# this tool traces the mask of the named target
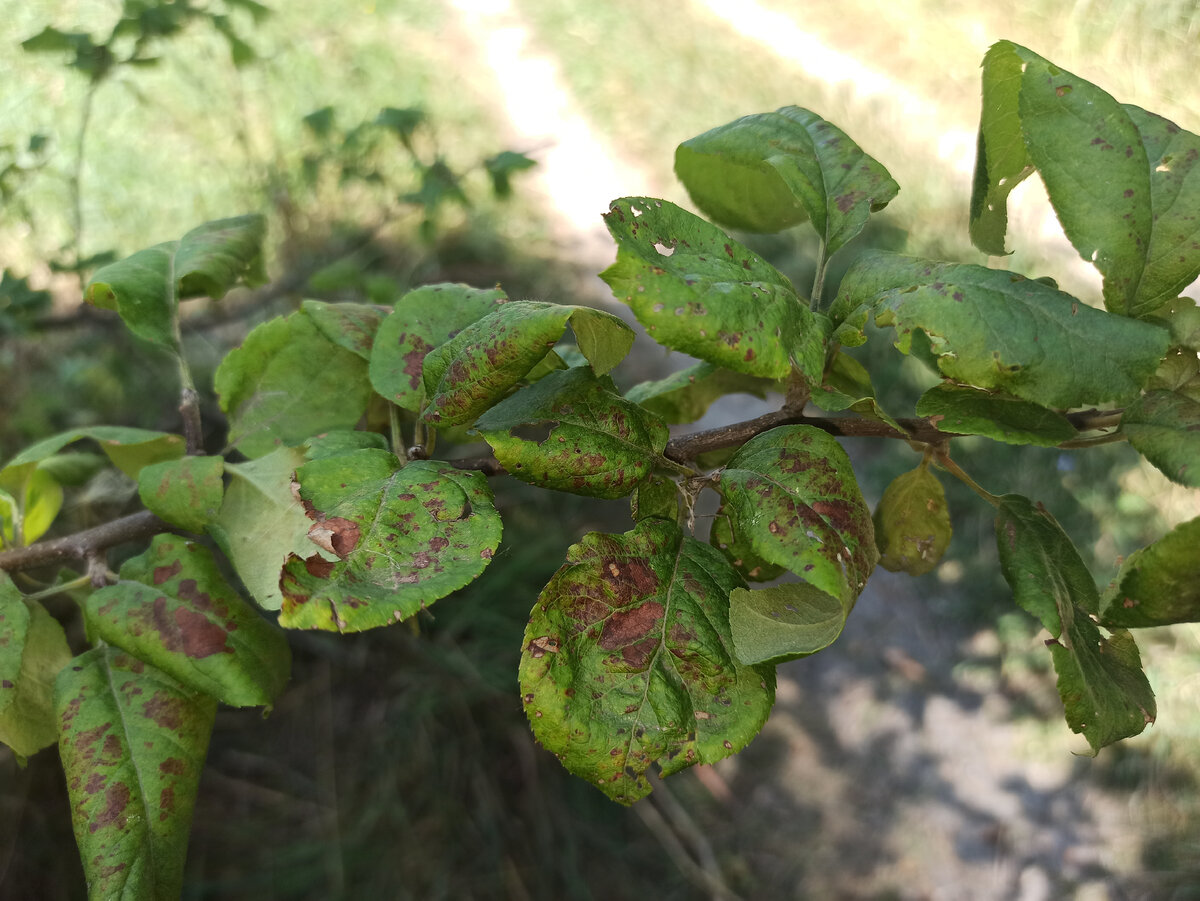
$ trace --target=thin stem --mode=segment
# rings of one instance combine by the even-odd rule
[[[820,308],[820,299],[826,275],[827,264],[826,243],[822,237],[819,244],[816,271],[810,298],[810,307],[814,312]]]
[[[1127,436],[1121,432],[1111,432],[1104,435],[1074,439],[1060,443],[1057,447],[1061,449],[1073,449],[1088,448],[1127,441]]]
[[[999,506],[1000,498],[985,490],[952,460],[946,452],[943,450],[936,453],[937,462],[947,471],[963,482],[988,503],[993,506]]]
[[[67,582],[53,585],[45,589],[23,596],[24,601],[37,601],[90,585],[92,580],[91,575],[84,575]]]
[[[393,453],[400,459],[402,465],[407,464],[409,459],[402,433],[398,407],[392,403],[388,404],[391,441]]]

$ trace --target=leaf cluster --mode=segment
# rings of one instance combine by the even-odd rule
[[[648,794],[653,766],[668,774],[738,752],[759,732],[773,705],[776,664],[817,653],[837,640],[876,564],[917,576],[936,567],[952,536],[939,470],[965,482],[993,509],[1000,567],[1017,603],[1044,626],[1068,725],[1095,749],[1141,732],[1158,714],[1132,629],[1200,620],[1195,520],[1130,556],[1113,585],[1102,593],[1055,517],[1030,498],[987,492],[951,456],[955,440],[971,434],[1014,446],[1083,447],[1125,439],[1174,482],[1200,487],[1200,313],[1179,291],[1200,272],[1193,163],[1200,138],[1112,97],[1027,50],[1002,41],[987,54],[971,235],[985,252],[1003,252],[1006,197],[1015,180],[1039,170],[1070,240],[1104,277],[1103,307],[1007,269],[873,252],[858,257],[827,304],[822,297],[826,265],[899,190],[882,164],[820,115],[794,107],[746,117],[688,140],[676,151],[677,172],[705,217],[647,196],[615,199],[604,217],[618,250],[602,277],[655,341],[696,361],[671,377],[622,389],[613,374],[631,348],[634,331],[615,315],[588,307],[508,298],[503,291],[452,284],[421,286],[389,304],[312,302],[258,326],[221,362],[213,384],[229,429],[223,454],[203,454],[197,395],[179,337],[181,304],[262,279],[263,220],[253,215],[213,222],[98,270],[84,295],[179,362],[183,435],[94,426],[54,436],[27,448],[0,471],[0,569],[15,572],[56,561],[85,572],[28,595],[5,574],[0,588],[0,738],[24,755],[57,741],[70,788],[77,837],[94,894],[177,895],[188,822],[216,703],[268,707],[289,678],[288,628],[354,632],[411,620],[484,573],[500,546],[503,524],[488,477],[504,474],[545,490],[631,501],[631,530],[583,535],[533,603],[519,663],[520,696],[536,739],[574,773],[625,805]],[[63,486],[108,461],[136,480],[145,512],[112,529],[41,542],[63,503]],[[942,377],[909,411],[886,411],[853,352],[871,320]],[[747,231],[815,227],[822,247],[808,295],[713,221]],[[901,439],[922,457],[869,507],[837,434]],[[779,410],[745,423],[672,437],[667,426],[694,422],[715,398],[734,393],[782,396]],[[91,647],[76,655],[39,599],[58,590],[78,595]],[[147,550],[109,573],[105,551],[132,534],[155,534]],[[408,145],[422,118],[412,111],[387,110],[374,122]],[[696,498],[713,491],[718,509],[707,541],[695,533]],[[308,117],[317,136],[334,136],[333,114]],[[63,452],[80,439],[95,443],[105,457]],[[1084,170],[1099,188],[1080,190]]]

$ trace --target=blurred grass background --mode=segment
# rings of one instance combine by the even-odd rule
[[[221,712],[197,811],[185,897],[199,899],[716,897],[704,870],[747,898],[1200,898],[1200,629],[1189,625],[1140,639],[1161,712],[1150,733],[1092,760],[1075,759],[1035,622],[1014,608],[997,571],[990,515],[965,487],[946,484],[957,532],[946,563],[918,581],[880,574],[835,648],[781,670],[780,706],[761,738],[742,755],[709,772],[673,778],[666,801],[630,812],[611,805],[533,745],[515,692],[516,663],[526,611],[571,542],[589,528],[627,529],[621,506],[546,496],[498,482],[507,517],[504,549],[480,584],[441,602],[416,636],[402,628],[346,638],[295,635],[296,679],[273,713]],[[127,70],[96,91],[82,173],[83,255],[170,241],[204,220],[260,209],[270,217],[270,272],[280,290],[199,310],[186,340],[201,382],[249,326],[310,296],[387,302],[411,285],[444,279],[503,285],[513,297],[600,302],[578,272],[595,261],[573,254],[536,173],[515,176],[513,198],[494,199],[479,161],[506,147],[545,160],[549,146],[515,128],[483,46],[515,28],[631,187],[688,204],[670,169],[676,143],[738,116],[795,102],[834,121],[891,170],[903,191],[858,241],[835,258],[827,297],[858,248],[874,246],[983,263],[965,236],[981,56],[995,39],[1015,39],[1127,100],[1200,131],[1194,72],[1200,8],[1194,1],[959,4],[937,0],[657,4],[568,0],[307,0],[275,5],[261,23],[235,8],[230,15],[259,59],[235,67],[227,41],[211,28],[193,27],[164,46],[157,66]],[[59,58],[18,47],[46,25],[103,36],[121,12],[116,0],[0,0],[0,145],[32,168],[28,137],[46,135],[45,164],[18,178],[0,214],[0,266],[52,292],[58,328],[0,338],[0,456],[52,431],[95,422],[176,428],[169,363],[86,313],[76,322],[79,279],[47,265],[73,243],[70,178],[86,81]],[[963,440],[955,458],[989,489],[1040,498],[1074,537],[1102,585],[1115,573],[1117,558],[1199,512],[1194,494],[1174,489],[1123,445],[1086,453],[1000,447],[984,440]],[[0,753],[0,897],[83,898],[57,759],[47,750],[23,768]],[[445,204],[423,231],[417,170],[393,142],[369,157],[377,181],[341,181],[332,169],[341,151],[302,121],[328,105],[337,136],[388,107],[425,110],[417,151],[458,171],[469,205]],[[1094,303],[1097,283],[1057,233],[1034,178],[1013,195],[1010,269],[1050,276]],[[934,377],[876,333],[862,351],[886,408],[904,416]],[[868,501],[918,459],[899,449],[849,441]],[[802,232],[753,242],[800,285],[811,284],[815,240]],[[105,482],[79,493],[68,523],[88,525],[127,508],[129,486]],[[634,365],[652,372],[664,362],[654,354]]]

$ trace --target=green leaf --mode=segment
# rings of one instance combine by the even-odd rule
[[[902,571],[915,576],[930,572],[940,561],[952,538],[952,527],[941,482],[923,463],[915,469],[896,477],[886,488],[873,516],[876,543],[880,554],[879,564],[889,571]]]
[[[395,131],[407,147],[414,132],[426,119],[426,112],[419,107],[401,108],[384,107],[374,120],[376,124]]]
[[[402,468],[390,453],[369,449],[309,462],[296,471],[300,494],[312,523],[308,534],[313,543],[310,554],[292,554],[280,582],[284,597],[280,624],[290,628],[313,628],[342,631],[360,631],[402,620],[473,581],[489,563],[500,541],[501,525],[485,476],[434,461],[410,463]],[[316,552],[318,548],[335,553],[337,560],[331,563]]]
[[[1164,321],[1170,329],[1172,346],[1200,353],[1200,310],[1193,299],[1181,296],[1158,311],[1159,321]]]
[[[741,577],[748,581],[764,582],[776,579],[787,571],[786,567],[770,563],[758,554],[748,536],[742,531],[736,531],[731,517],[726,515],[723,506],[713,518],[709,539],[711,545],[719,549]]]
[[[755,590],[735,589],[730,594],[730,627],[739,660],[746,664],[777,663],[808,656],[830,645],[842,632],[846,619],[842,604],[834,597],[806,582],[784,584]]]
[[[1192,487],[1200,487],[1200,402],[1179,393],[1158,390],[1148,392],[1133,402],[1123,413],[1120,429],[1132,446],[1171,480]]]
[[[1138,550],[1125,559],[1114,581],[1103,594],[1100,601],[1100,622],[1107,628],[1124,628],[1145,627],[1200,621],[1200,542],[1200,517],[1182,524],[1154,543]]]
[[[679,511],[679,488],[673,480],[662,476],[652,475],[647,479],[639,484],[631,496],[631,516],[635,522],[654,517],[676,521]]]
[[[396,302],[393,312],[386,317],[378,330],[370,359],[369,377],[375,390],[390,401],[405,409],[416,412],[424,402],[423,362],[429,351],[447,341],[468,325],[492,312],[508,298],[500,289],[482,290],[459,284],[438,284],[418,288],[407,293]]]
[[[249,333],[241,346],[228,353],[215,373],[214,384],[222,409],[230,418],[229,443],[248,457],[260,457],[282,446],[292,446],[324,430],[353,427],[365,411],[371,392],[367,377],[367,363],[359,356],[328,340],[303,310],[285,318],[276,318],[260,325]]]
[[[660,380],[639,383],[626,392],[626,399],[642,406],[670,424],[690,423],[699,420],[715,400],[729,394],[742,393],[765,399],[768,391],[780,390],[779,380],[761,378],[718,367],[710,363],[701,362],[674,373]]]
[[[493,192],[497,198],[504,199],[510,197],[512,192],[511,179],[513,174],[532,168],[537,165],[536,161],[520,153],[509,151],[505,151],[484,160],[483,164],[492,181]]]
[[[112,647],[98,647],[78,657],[60,672],[55,687],[55,704],[60,724],[59,749],[69,794],[72,822],[91,898],[176,899],[182,892],[184,864],[193,809],[216,709],[216,701],[186,689],[161,671]]]
[[[61,509],[63,502],[63,488],[52,475],[35,464],[27,463],[15,466],[9,465],[0,471],[0,488],[12,502],[4,505],[10,509],[10,515],[0,517],[0,536],[5,544],[27,545],[34,542],[48,530]]]
[[[202,532],[207,524],[217,517],[221,505],[223,489],[224,459],[218,456],[186,456],[177,460],[161,462],[144,467],[138,474],[139,496],[146,507],[168,523],[191,532]]]
[[[834,337],[839,341],[866,320],[867,311],[873,311],[877,326],[896,326],[896,346],[907,354],[918,329],[927,335],[939,368],[946,377],[983,388],[1003,390],[1022,399],[1058,409],[1133,398],[1155,370],[1167,349],[1167,329],[1094,309],[1044,283],[1010,272],[966,264],[942,263],[894,254],[873,252],[862,255],[841,282],[835,319],[847,321]]]
[[[1104,277],[1104,303],[1111,312],[1140,318],[1154,312],[1200,275],[1200,226],[1193,212],[1200,200],[1200,138],[1167,120],[1133,106],[1121,104],[1098,87],[1018,45],[1000,41],[985,57],[984,96],[980,150],[972,208],[972,238],[981,249],[1002,253],[1007,193],[1035,166],[1067,236],[1082,258],[1094,264]]]
[[[91,453],[73,452],[56,454],[41,460],[37,468],[50,474],[56,481],[65,486],[79,487],[87,482],[101,470],[109,465],[109,461],[102,455]]]
[[[322,335],[335,344],[369,361],[376,332],[388,311],[375,305],[351,303],[328,303],[316,300],[304,300],[300,306]]]
[[[614,201],[604,219],[618,246],[617,261],[601,274],[617,298],[627,303],[654,340],[665,346],[738,372],[774,379],[788,375],[794,365],[811,380],[815,380],[824,366],[825,317],[812,313],[785,276],[772,265],[706,221],[666,201],[649,198],[625,198]]]
[[[85,300],[98,307],[117,311],[133,333],[143,339],[178,352],[178,302],[189,297],[206,296],[219,301],[236,283],[261,284],[265,279],[262,268],[261,247],[265,231],[265,218],[257,214],[205,223],[189,232],[180,240],[160,244],[104,267],[95,273],[85,289]]]
[[[1142,731],[1156,716],[1154,697],[1141,666],[1136,646],[1128,632],[1116,631],[1106,640],[1089,615],[1098,612],[1099,596],[1091,576],[1065,532],[1043,508],[1016,494],[1000,498],[995,525],[1001,568],[1018,604],[1039,619],[1053,638],[1049,643],[1058,679],[1058,689],[1064,703],[1067,721],[1072,731],[1083,734],[1094,750]]]
[[[575,330],[580,349],[598,375],[604,375],[627,353],[633,342],[633,330],[614,315],[583,307],[524,301],[503,303],[494,311],[463,328],[458,334],[426,355],[423,368],[424,389],[428,398],[424,419],[441,426],[468,424],[502,397],[541,361],[562,335],[569,320]]]
[[[308,539],[308,530],[312,524],[292,488],[293,474],[306,460],[303,450],[284,447],[251,462],[225,465],[229,480],[218,517],[208,525],[208,530],[231,563],[238,576],[256,602],[266,610],[279,610],[283,599],[280,589],[281,570],[291,555],[307,556],[316,549]],[[330,552],[329,559],[337,558]]]
[[[1007,444],[1046,446],[1055,446],[1078,436],[1078,432],[1065,416],[1040,405],[1001,393],[994,393],[966,386],[943,383],[928,390],[916,403],[917,416],[928,417],[933,425],[941,431],[960,434],[982,435]]]
[[[758,435],[740,448],[720,475],[719,485],[725,500],[721,511],[732,519],[733,530],[767,562],[785,567],[807,582],[839,599],[847,615],[877,560],[871,515],[862,497],[846,453],[832,436],[811,426],[783,426]]]
[[[113,463],[127,475],[135,479],[143,466],[160,461],[176,459],[184,455],[185,447],[183,438],[178,435],[136,428],[109,426],[93,426],[68,431],[42,440],[27,448],[10,461],[5,469],[45,460],[56,454],[65,446],[86,438],[94,440]]]
[[[310,438],[304,443],[304,459],[309,461],[328,457],[337,456],[364,448],[374,448],[388,451],[388,440],[380,433],[355,430],[333,430]]]
[[[301,122],[307,128],[318,138],[326,138],[331,134],[335,121],[335,109],[331,106],[325,106],[302,117]]]
[[[610,379],[598,377],[587,367],[556,371],[491,408],[474,425],[492,448],[498,461],[516,478],[541,487],[573,493],[608,498],[625,497],[651,473],[667,444],[669,430],[655,415],[616,394]],[[524,437],[524,426],[541,426],[538,438]]]
[[[286,684],[290,671],[290,653],[284,634],[257,614],[223,578],[208,548],[171,535],[156,535],[148,551],[123,563],[119,582],[96,591],[87,597],[86,611],[90,626],[100,638],[157,667],[188,687],[233,706],[269,705]]]
[[[631,804],[652,790],[645,774],[656,761],[665,776],[697,763],[712,763],[739,751],[760,731],[775,697],[773,668],[740,664],[735,657],[728,622],[728,594],[743,583],[715,550],[683,534],[674,522],[648,518],[623,535],[590,533],[568,550],[566,562],[542,591],[527,627],[519,675],[524,703],[535,737],[570,770],[622,804]]]
[[[882,209],[900,190],[888,171],[838,128],[809,110],[789,105],[774,112],[746,116],[679,144],[675,157],[675,171],[696,204],[709,217],[725,227],[755,232],[776,232],[810,219],[830,255],[861,232],[871,212]]]
[[[6,573],[0,572],[0,742],[7,745],[20,757],[27,757],[56,742],[58,729],[53,704],[53,689],[55,676],[72,658],[63,628],[41,605],[24,601]]]

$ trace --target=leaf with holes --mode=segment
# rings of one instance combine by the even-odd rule
[[[598,375],[605,375],[629,352],[634,336],[631,328],[614,315],[585,307],[523,301],[505,303],[426,355],[423,368],[424,387],[428,400],[423,418],[439,426],[468,424],[499,400],[543,360],[571,322],[579,349]]]
[[[508,298],[499,288],[484,290],[458,284],[437,284],[418,288],[407,293],[396,302],[393,310],[381,324],[371,351],[369,377],[375,390],[390,401],[407,410],[418,411],[424,401],[423,362],[429,351],[449,340],[466,326],[492,312]]]
[[[1111,312],[1137,317],[1147,316],[1172,300],[1200,274],[1200,224],[1194,212],[1200,202],[1200,137],[1161,117],[1119,102],[1100,88],[1020,46],[1003,40],[990,49],[984,61],[984,100],[972,211],[972,239],[989,253],[1003,253],[1007,193],[1036,167],[1065,233],[1082,258],[1094,263],[1104,278],[1104,303]]]
[[[278,610],[282,604],[280,585],[281,570],[291,555],[307,556],[315,550],[308,538],[308,531],[312,524],[306,515],[299,499],[292,491],[292,475],[306,460],[303,450],[296,448],[281,448],[265,456],[245,463],[225,465],[229,483],[217,518],[208,524],[208,530],[231,563],[238,576],[256,602],[266,610]],[[329,560],[336,560],[336,555],[325,551]]]
[[[873,516],[876,543],[880,554],[879,564],[890,571],[902,571],[915,576],[929,572],[939,563],[951,540],[952,528],[941,482],[923,463],[915,469],[896,477],[884,491]]]
[[[604,219],[618,246],[617,261],[601,274],[617,297],[627,303],[654,340],[665,346],[738,372],[775,380],[789,374],[794,364],[810,380],[818,378],[823,367],[827,323],[822,315],[812,313],[785,276],[772,265],[706,221],[666,201],[649,198],[626,198],[614,201]]]
[[[180,897],[192,812],[216,711],[215,700],[185,688],[160,670],[113,647],[99,647],[76,658],[59,673],[55,687],[59,750],[68,788],[73,827],[92,898],[168,899]]]
[[[1120,429],[1132,446],[1171,480],[1192,487],[1200,486],[1200,402],[1180,393],[1155,389],[1140,397],[1126,409],[1122,417]]]
[[[519,674],[524,703],[535,737],[570,770],[622,804],[631,804],[652,790],[645,774],[656,761],[666,776],[698,763],[712,763],[739,751],[760,731],[775,697],[773,668],[743,665],[735,657],[728,622],[728,593],[744,584],[715,549],[684,535],[674,522],[649,518],[622,535],[590,533],[568,550],[566,562],[542,591],[527,627]]]
[[[412,462],[400,469],[398,460],[388,452],[366,449],[343,455],[315,460],[297,469],[299,492],[312,523],[309,534],[313,546],[309,555],[292,554],[282,577],[283,604],[280,623],[287,627],[349,632],[370,629],[402,620],[473,581],[488,565],[501,539],[501,522],[484,475],[434,461]],[[317,552],[318,548],[337,556],[333,563]]]
[[[943,383],[928,390],[916,403],[917,416],[928,417],[933,425],[941,431],[952,433],[985,436],[1004,443],[1021,445],[1054,446],[1077,437],[1077,431],[1065,416],[1038,404],[1007,395],[949,383]]]
[[[218,514],[221,505],[223,489],[224,459],[218,456],[186,456],[180,459],[148,465],[141,470],[138,477],[139,496],[146,507],[168,523],[188,531],[201,532]]]
[[[1100,622],[1107,628],[1151,627],[1176,623],[1200,621],[1200,522],[1198,518],[1181,524],[1158,541],[1136,551],[1125,559],[1114,581],[1103,594],[1100,601]]]
[[[365,359],[328,340],[304,311],[271,320],[253,329],[240,346],[231,351],[218,367],[213,381],[222,408],[230,418],[229,443],[250,458],[260,457],[282,446],[292,446],[323,430],[354,427],[365,410],[371,394]]]
[[[146,552],[123,563],[119,582],[90,594],[85,607],[90,626],[100,638],[157,667],[185,685],[232,706],[269,705],[286,684],[290,671],[290,653],[284,634],[261,617],[223,578],[209,549],[172,535],[157,535]]]
[[[265,218],[256,214],[206,223],[188,232],[182,239],[157,245],[99,269],[86,286],[85,299],[94,306],[117,311],[135,336],[179,352],[178,303],[190,297],[205,296],[217,301],[239,282],[254,285],[266,281],[262,266],[261,247],[265,231]]]
[[[0,572],[0,741],[21,757],[27,757],[56,742],[58,732],[53,702],[53,685],[58,672],[72,659],[63,628],[40,604],[26,602],[12,583],[7,573]]]
[[[541,487],[606,498],[625,497],[651,473],[668,440],[668,429],[655,415],[616,394],[610,378],[596,376],[587,366],[556,371],[491,408],[475,423],[505,469],[516,478]],[[536,438],[525,437],[526,427],[536,427],[545,433]]]
[[[897,347],[906,354],[916,345],[915,334],[923,331],[941,372],[950,379],[987,389],[997,389],[1047,407],[1068,408],[1109,401],[1125,402],[1133,398],[1156,370],[1168,347],[1168,329],[1094,309],[1046,284],[1007,271],[966,264],[944,263],[873,251],[862,255],[843,279],[831,315],[842,323],[834,338],[850,344],[871,311],[878,326],[895,326]]]
[[[726,395],[739,393],[765,399],[768,391],[776,390],[782,393],[785,387],[777,380],[748,375],[701,362],[674,373],[660,380],[639,383],[628,390],[624,397],[657,415],[670,424],[691,423],[701,418],[713,402]]]
[[[1156,715],[1154,696],[1141,666],[1136,644],[1128,632],[1117,630],[1106,640],[1089,615],[1099,610],[1099,595],[1091,576],[1072,542],[1052,516],[1020,495],[1007,495],[999,500],[995,526],[1001,568],[1018,604],[1040,620],[1053,639],[1049,644],[1070,729],[1083,734],[1094,750],[1143,731]]]
[[[675,172],[703,213],[725,227],[761,233],[776,232],[809,220],[831,255],[861,231],[871,213],[883,209],[900,188],[882,165],[868,155],[845,133],[810,110],[788,105],[774,112],[746,116],[681,143],[675,153]]]

